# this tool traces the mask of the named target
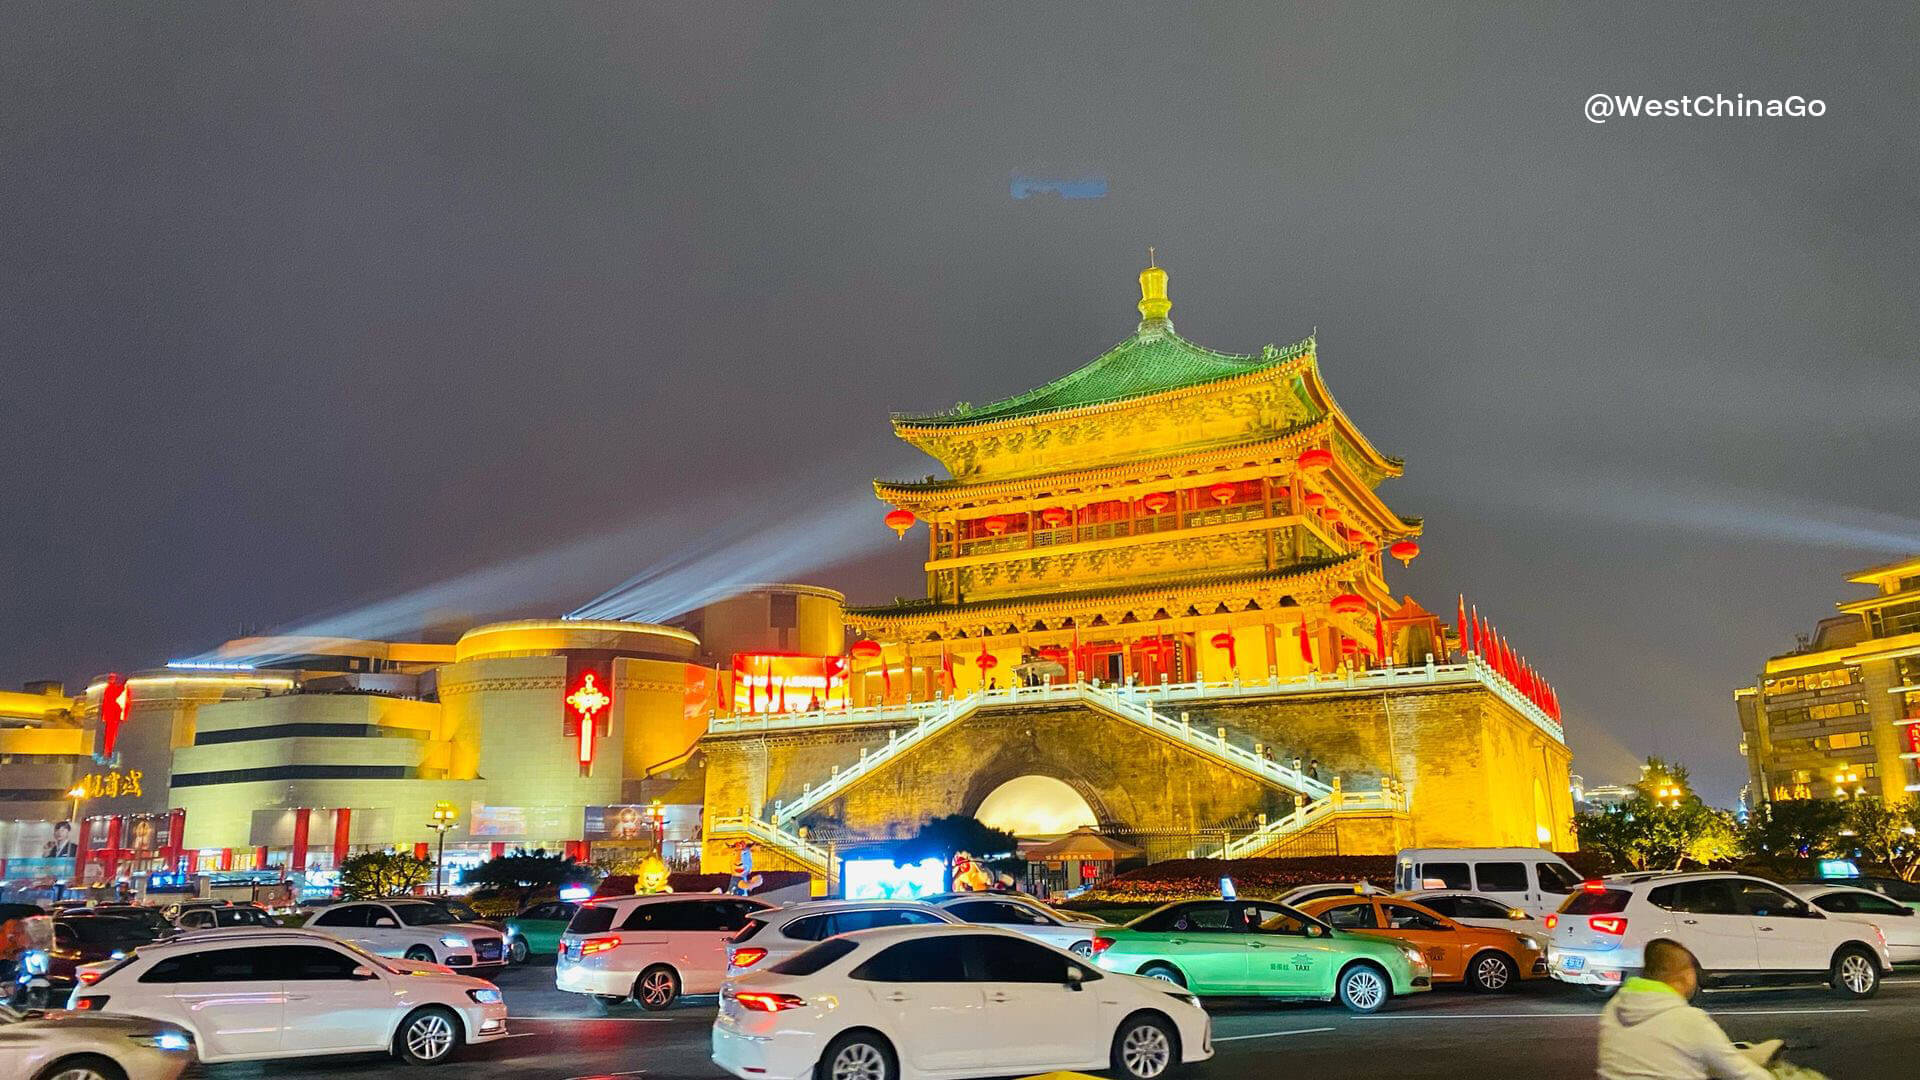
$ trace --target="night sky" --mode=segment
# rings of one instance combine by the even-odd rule
[[[0,679],[84,678],[195,654],[247,628],[299,627],[401,594],[382,626],[570,609],[658,562],[776,532],[796,555],[767,571],[841,587],[861,602],[920,592],[920,539],[895,544],[865,483],[934,468],[891,440],[886,414],[992,401],[1067,372],[1131,332],[1146,245],[1170,271],[1175,326],[1199,344],[1240,352],[1319,333],[1321,365],[1340,402],[1381,449],[1409,463],[1381,492],[1397,510],[1426,517],[1425,555],[1389,583],[1445,613],[1462,590],[1562,689],[1577,769],[1593,783],[1629,779],[1633,758],[1654,751],[1689,762],[1708,797],[1730,802],[1743,776],[1731,692],[1847,596],[1843,573],[1920,549],[1915,493],[1920,6],[1764,5],[1250,5],[1195,10],[1184,4],[451,5],[6,3],[0,10],[0,387]],[[1594,93],[1823,98],[1820,119],[1582,119]],[[1099,198],[1011,197],[1019,177],[1064,180]],[[817,524],[862,513],[871,532]]]

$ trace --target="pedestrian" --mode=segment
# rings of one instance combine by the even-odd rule
[[[1319,764],[1317,758],[1312,758],[1308,765],[1306,774],[1310,780],[1319,780]]]
[[[1732,1044],[1722,1029],[1705,1012],[1688,1004],[1698,989],[1698,961],[1686,947],[1668,939],[1655,939],[1645,946],[1642,975],[1628,978],[1601,1014],[1598,1047],[1598,1080],[1771,1080],[1771,1072]]]

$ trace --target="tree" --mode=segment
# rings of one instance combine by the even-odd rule
[[[1017,840],[1012,834],[986,825],[971,816],[949,815],[932,819],[922,825],[914,837],[898,842],[894,847],[894,858],[900,862],[916,862],[929,857],[939,858],[943,863],[950,862],[955,852],[966,851],[982,862],[1013,857],[1017,852]]]
[[[1889,804],[1878,799],[1857,799],[1846,804],[1842,817],[1841,842],[1847,844],[1862,857],[1874,863],[1885,865],[1904,880],[1913,881],[1920,873],[1920,800],[1910,800]]]
[[[520,849],[485,861],[466,873],[461,880],[468,885],[520,890],[520,902],[525,905],[537,891],[598,879],[599,874],[593,869],[563,855],[549,855],[543,848],[530,852]]]
[[[1689,789],[1689,772],[1684,766],[1649,756],[1633,796],[1618,806],[1578,815],[1574,824],[1582,847],[1603,852],[1618,864],[1638,869],[1677,869],[1687,862],[1704,864],[1728,860],[1740,854],[1743,840],[1732,815],[1707,805]]]
[[[402,895],[426,883],[431,878],[435,863],[431,860],[418,858],[411,854],[395,851],[375,851],[351,857],[341,865],[339,881],[342,897],[349,900],[382,898]]]
[[[1838,854],[1845,849],[1840,833],[1845,826],[1847,805],[1835,801],[1804,799],[1800,800],[1775,800],[1762,805],[1750,813],[1745,833],[1747,847],[1757,856],[1781,858],[1814,858]]]

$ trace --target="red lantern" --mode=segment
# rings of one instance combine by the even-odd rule
[[[1409,565],[1411,560],[1419,554],[1421,550],[1417,542],[1410,539],[1403,539],[1391,545],[1388,550],[1390,555],[1402,562],[1404,566]]]
[[[1330,467],[1334,461],[1334,456],[1330,450],[1323,448],[1312,448],[1302,452],[1297,459],[1298,466],[1303,470],[1321,470]]]
[[[1378,551],[1378,546],[1376,542],[1370,539],[1361,539],[1359,544],[1363,552],[1368,556],[1374,555]]]
[[[896,508],[886,514],[884,520],[887,526],[896,532],[898,538],[904,538],[905,533],[913,527],[917,520],[917,516],[908,510]]]
[[[1047,645],[1036,650],[1036,655],[1041,659],[1048,662],[1064,664],[1067,658],[1067,651],[1064,647],[1057,645]]]
[[[1273,498],[1277,500],[1284,500],[1290,498],[1291,494],[1291,488],[1285,485],[1273,487],[1272,492]]]
[[[1358,645],[1354,640],[1343,636],[1340,642],[1340,651],[1344,654],[1352,655],[1358,652]]]
[[[1352,614],[1360,612],[1366,609],[1366,600],[1361,596],[1354,593],[1343,593],[1332,598],[1330,605],[1332,611],[1339,614]]]
[[[1323,506],[1326,502],[1326,498],[1321,492],[1309,491],[1303,495],[1302,501],[1305,506],[1311,508],[1315,508]]]
[[[1225,482],[1219,482],[1209,488],[1209,494],[1219,503],[1224,505],[1232,500],[1236,492],[1236,485]]]
[[[1071,512],[1061,507],[1050,507],[1041,511],[1040,516],[1044,523],[1050,527],[1059,527],[1071,519]]]
[[[985,520],[984,525],[986,531],[991,535],[996,537],[1006,532],[1009,526],[1008,522],[1004,517],[994,516]]]
[[[1336,508],[1332,506],[1322,506],[1319,511],[1322,518],[1328,521],[1336,521],[1340,516],[1340,511]]]
[[[878,642],[870,640],[861,640],[854,643],[849,651],[853,657],[863,660],[871,660],[879,658],[882,653],[882,648]]]
[[[1160,514],[1172,504],[1173,500],[1171,496],[1163,492],[1156,492],[1144,496],[1141,501],[1143,506],[1152,514]]]

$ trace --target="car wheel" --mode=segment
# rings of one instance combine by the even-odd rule
[[[1166,982],[1183,987],[1187,985],[1184,976],[1173,966],[1163,963],[1151,963],[1142,968],[1138,973],[1143,976]]]
[[[899,1070],[893,1048],[876,1033],[857,1031],[843,1034],[831,1042],[823,1053],[815,1072],[816,1080],[897,1080]]]
[[[1377,1012],[1384,1007],[1391,995],[1391,983],[1383,970],[1370,964],[1362,963],[1353,965],[1340,974],[1337,985],[1337,997],[1341,1004],[1351,1012],[1365,1014]]]
[[[1136,1014],[1127,1018],[1116,1031],[1110,1054],[1110,1066],[1115,1073],[1130,1080],[1151,1080],[1164,1074],[1178,1061],[1178,1038],[1166,1020],[1150,1014]]]
[[[1831,969],[1830,984],[1835,992],[1845,998],[1862,999],[1874,996],[1879,989],[1881,976],[1878,964],[1872,954],[1863,948],[1850,947],[1841,950],[1834,958]]]
[[[675,970],[665,965],[656,965],[644,970],[636,980],[631,998],[642,1008],[649,1011],[667,1010],[680,996],[680,981]]]
[[[394,1055],[405,1063],[413,1065],[431,1065],[446,1061],[460,1043],[459,1020],[451,1011],[437,1006],[418,1010],[403,1020],[395,1036]]]
[[[404,954],[405,959],[412,962],[429,963],[435,962],[435,955],[431,949],[425,946],[414,946],[407,949]]]
[[[1580,984],[1581,989],[1590,996],[1602,999],[1610,999],[1618,992],[1620,984],[1588,984]]]
[[[1515,981],[1515,965],[1505,954],[1489,949],[1473,958],[1469,974],[1469,982],[1473,989],[1482,992],[1498,992],[1512,989]]]
[[[526,963],[530,956],[530,949],[527,942],[522,938],[516,937],[511,939],[508,950],[509,963],[517,965]]]
[[[1092,957],[1092,943],[1090,939],[1084,939],[1075,942],[1069,946],[1069,951],[1075,955],[1083,957]]]
[[[127,1080],[125,1072],[114,1062],[104,1057],[93,1055],[81,1055],[58,1060],[37,1075],[33,1080]]]

